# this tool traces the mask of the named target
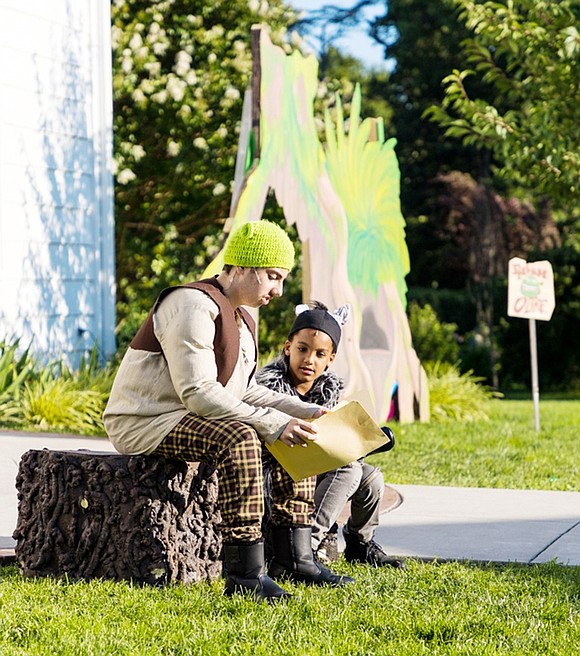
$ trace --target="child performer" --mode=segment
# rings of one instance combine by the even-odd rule
[[[384,479],[379,469],[367,463],[362,458],[340,468],[318,476],[314,500],[315,506],[312,524],[312,547],[317,559],[323,562],[333,560],[332,548],[337,556],[336,535],[332,530],[347,501],[351,499],[351,514],[343,530],[346,547],[344,554],[348,562],[366,563],[376,567],[386,566],[405,568],[404,561],[387,556],[373,538],[378,523],[381,502],[384,491]],[[321,302],[314,302],[309,305],[299,305],[296,309],[297,316],[290,330],[282,354],[260,370],[256,375],[257,382],[273,390],[298,397],[302,400],[328,407],[334,407],[339,400],[344,383],[336,374],[328,370],[328,366],[335,358],[341,335],[341,326],[347,321],[350,311],[350,306],[342,306],[332,313]]]

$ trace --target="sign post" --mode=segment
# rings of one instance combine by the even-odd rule
[[[536,319],[529,319],[529,334],[530,344],[531,366],[531,373],[532,393],[534,412],[534,421],[536,433],[540,431],[539,400],[539,381],[537,359],[537,348],[536,325]]]
[[[539,401],[539,384],[537,356],[536,320],[549,321],[555,308],[555,298],[552,265],[547,261],[541,261],[529,263],[518,257],[509,260],[508,288],[508,316],[523,318],[528,318],[529,325],[532,386],[532,395],[534,407],[535,428],[536,432],[540,432]]]

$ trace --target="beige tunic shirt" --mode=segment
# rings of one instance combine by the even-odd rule
[[[310,418],[319,407],[281,393],[274,392],[256,383],[254,378],[247,382],[255,366],[253,337],[243,321],[240,327],[240,350],[237,364],[231,377],[225,386],[217,381],[217,370],[213,348],[215,321],[220,309],[207,294],[197,289],[181,288],[175,290],[163,299],[155,312],[153,322],[155,334],[163,349],[163,354],[129,348],[119,367],[103,417],[105,428],[115,448],[123,454],[148,454],[154,451],[164,438],[187,413],[215,419],[235,419],[251,425],[265,441],[271,443],[276,440],[291,417]]]

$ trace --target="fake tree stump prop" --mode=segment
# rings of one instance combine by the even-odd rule
[[[16,482],[18,493],[18,522],[14,533],[16,558],[23,573],[28,576],[54,576],[67,575],[73,579],[106,578],[152,584],[163,584],[173,581],[185,583],[217,579],[221,573],[221,538],[217,529],[220,519],[217,503],[217,475],[203,465],[150,456],[127,456],[84,451],[29,450],[22,457]]]

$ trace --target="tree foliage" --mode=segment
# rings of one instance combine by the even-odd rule
[[[364,104],[365,117],[381,118],[386,126],[386,137],[390,136],[393,109],[384,92],[389,83],[390,75],[388,71],[374,70],[368,70],[357,58],[344,54],[332,45],[319,54],[319,75],[320,79],[318,96],[315,102],[315,116],[324,116],[325,110],[329,110],[332,118],[336,120],[337,96],[341,99],[342,107],[346,115],[350,115],[352,99],[354,95],[356,85],[359,84]],[[320,137],[323,142],[325,138],[324,124],[320,121]]]
[[[580,105],[576,101],[580,76],[580,34],[577,27],[580,14],[580,6],[576,0],[506,0],[502,2],[453,0],[459,10],[459,18],[472,33],[460,44],[468,66],[456,69],[444,78],[445,96],[441,104],[432,106],[425,114],[445,128],[446,136],[459,139],[466,145],[491,150],[496,159],[498,174],[519,185],[549,196],[556,205],[570,209],[575,208],[578,196],[578,173],[580,162],[578,127],[580,120]],[[488,86],[488,98],[483,98],[471,92],[468,84],[472,77]]]
[[[131,334],[160,289],[167,285],[198,276],[217,247],[217,237],[229,210],[244,95],[251,75],[251,25],[258,23],[268,23],[273,41],[285,46],[286,25],[293,19],[294,13],[279,0],[268,2],[219,0],[209,3],[202,0],[115,0],[112,5],[116,239],[119,318],[124,332]]]
[[[428,303],[421,307],[416,301],[409,304],[409,324],[413,339],[413,344],[419,358],[423,364],[428,363],[443,362],[453,365],[457,364],[459,356],[459,347],[457,343],[457,324],[441,322],[433,308]]]
[[[561,244],[561,237],[550,210],[549,203],[545,203],[537,209],[528,201],[523,201],[515,197],[505,198],[486,185],[475,181],[469,174],[458,172],[437,174],[430,186],[430,238],[447,245],[445,259],[439,274],[448,287],[464,286],[474,289],[494,278],[506,278],[509,259],[514,256],[525,257],[531,254],[558,248]]]
[[[383,117],[387,135],[397,137],[396,151],[401,167],[401,199],[411,257],[410,292],[420,284],[436,309],[463,307],[462,315],[442,313],[441,320],[458,323],[464,331],[481,328],[467,323],[486,314],[500,342],[509,359],[504,368],[513,382],[521,373],[509,368],[512,353],[526,354],[527,336],[510,322],[496,323],[505,310],[502,261],[511,254],[550,259],[555,266],[557,311],[550,325],[550,336],[565,335],[578,316],[578,210],[575,205],[577,158],[578,3],[574,0],[500,0],[353,0],[352,8],[321,9],[319,20],[343,21],[335,35],[357,23],[368,5],[383,6],[385,11],[368,25],[370,33],[385,47],[385,56],[397,60],[393,73],[368,71],[354,58],[341,54],[328,40],[319,58],[321,81],[315,112],[335,111],[334,92],[339,91],[347,114],[356,81],[361,83],[366,115]],[[197,277],[218,249],[223,220],[228,217],[244,93],[251,77],[251,24],[268,23],[274,42],[286,48],[287,30],[301,24],[282,0],[214,0],[112,0],[118,310],[121,343],[135,331],[161,287]],[[260,340],[266,352],[278,349],[300,294],[299,270],[294,272],[288,295],[261,318]],[[559,338],[551,341],[552,380],[557,380],[557,363],[572,362],[565,371],[578,380],[578,356],[557,356]],[[282,212],[270,198],[266,217],[283,224]],[[550,202],[555,200],[562,247],[557,245]],[[292,32],[293,48],[300,44],[300,34]],[[495,314],[481,303],[495,304]]]
[[[461,67],[464,61],[459,44],[468,34],[467,29],[458,22],[450,0],[382,0],[386,12],[377,18],[372,26],[371,33],[385,48],[386,55],[397,63],[383,91],[393,108],[393,135],[398,139],[397,152],[401,166],[401,199],[405,215],[411,220],[425,213],[425,204],[429,198],[428,182],[438,174],[455,170],[467,172],[476,177],[487,173],[488,162],[485,155],[456,141],[445,138],[440,128],[434,123],[423,119],[423,113],[432,104],[441,102],[444,96],[440,81],[454,68]]]

